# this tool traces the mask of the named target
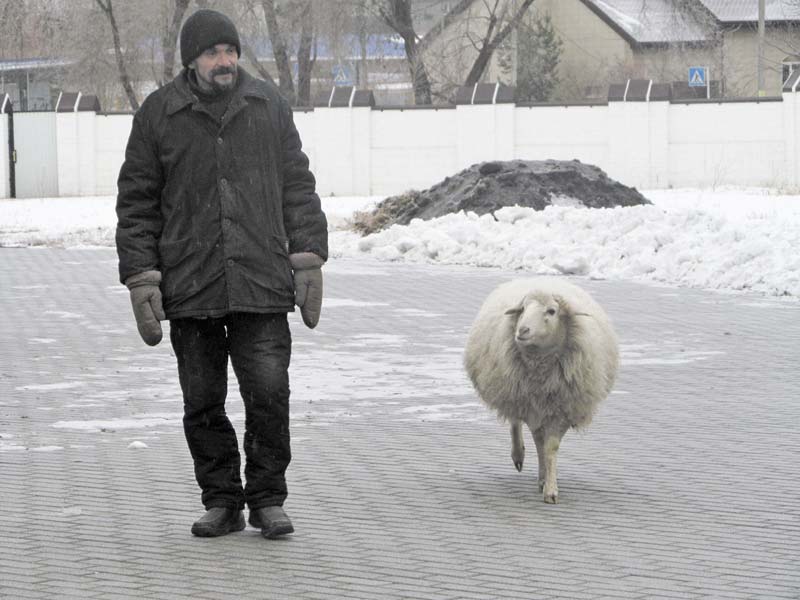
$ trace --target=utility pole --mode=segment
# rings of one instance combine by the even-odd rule
[[[764,48],[765,26],[765,0],[759,0],[758,13],[758,34],[757,67],[758,93],[759,97],[765,96],[764,71]]]

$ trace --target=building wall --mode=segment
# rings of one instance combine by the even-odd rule
[[[597,166],[622,183],[644,189],[730,185],[796,188],[800,185],[800,94],[786,93],[781,101],[692,103],[646,102],[615,102],[600,105],[568,106],[462,105],[450,109],[390,110],[363,108],[320,108],[294,115],[321,195],[356,196],[397,194],[412,189],[424,189],[473,164],[490,160],[576,159]],[[57,115],[59,195],[115,195],[117,178],[132,120],[131,115],[95,115],[91,113],[62,113]],[[0,179],[8,181],[8,162],[0,160]],[[8,187],[0,187],[6,197]]]
[[[725,33],[725,60],[727,64],[728,84],[732,92],[742,96],[756,96],[758,91],[757,80],[757,32],[755,27],[743,26],[734,30],[730,30]],[[766,95],[779,95],[783,82],[781,63],[790,53],[800,51],[800,32],[782,27],[768,27],[765,34],[764,53],[765,61],[764,81]]]
[[[559,71],[562,95],[574,97],[588,86],[607,86],[613,73],[622,65],[629,64],[634,56],[627,42],[604,21],[578,0],[543,0],[535,3],[532,8],[532,17],[549,14],[556,32],[564,44],[559,64]]]
[[[615,30],[578,0],[536,0],[530,15],[550,14],[555,29],[564,44],[559,67],[562,83],[560,92],[562,96],[576,98],[575,92],[589,86],[616,83],[628,77],[648,78],[660,82],[681,81],[688,77],[688,66],[707,66],[710,70],[710,80],[725,77],[727,96],[752,97],[757,95],[756,67],[757,45],[756,26],[745,25],[727,28],[722,37],[723,43],[703,48],[651,47],[632,48]],[[779,95],[783,81],[780,65],[786,56],[800,51],[800,30],[779,26],[771,26],[766,29],[765,50],[765,91],[768,96]]]
[[[650,47],[638,49],[635,54],[631,76],[649,79],[660,83],[688,82],[688,68],[697,66],[706,67],[708,80],[719,80],[723,75],[720,57],[721,45],[707,47],[675,49],[668,51],[662,48],[656,48]]]

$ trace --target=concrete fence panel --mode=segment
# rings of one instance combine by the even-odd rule
[[[376,195],[388,195],[401,193],[410,189],[425,189],[458,170],[456,143],[457,135],[456,111],[452,109],[435,110],[372,110],[371,115],[372,124],[370,134],[370,193]]]
[[[548,159],[567,160],[575,159],[604,168],[608,167],[609,137],[609,113],[607,105],[600,106],[533,106],[519,107],[515,108],[514,157],[525,160],[544,160]]]
[[[9,156],[8,134],[9,116],[4,113],[0,113],[0,198],[6,198],[10,196],[10,179]],[[0,96],[0,103],[2,103],[2,99]]]
[[[14,144],[16,152],[15,177],[16,185],[16,197],[21,198],[36,198],[66,195],[60,190],[58,178],[58,137],[56,112],[20,112],[14,114]]]
[[[599,167],[624,184],[640,188],[699,187],[726,185],[797,187],[800,183],[800,102],[796,91],[787,91],[781,98],[744,102],[680,102],[650,99],[650,95],[593,105],[516,105],[509,103],[461,103],[454,107],[400,108],[361,106],[328,106],[295,112],[295,119],[321,195],[393,195],[412,189],[424,189],[475,163],[492,160],[579,160]],[[23,190],[24,195],[113,195],[131,127],[132,115],[105,115],[87,111],[47,113],[18,113],[15,118],[53,122],[52,128],[18,128],[16,147],[35,160],[36,173],[27,178],[40,188]],[[0,113],[0,198],[9,196],[7,115]],[[42,177],[50,169],[58,173],[53,178]],[[51,147],[53,157],[41,149]],[[41,187],[52,178],[53,186]]]
[[[723,185],[768,186],[783,186],[791,176],[785,171],[787,142],[791,133],[784,123],[784,110],[781,102],[754,102],[750,103],[701,104],[671,105],[669,129],[669,159],[668,180],[674,187],[697,186],[705,187]]]
[[[113,115],[98,115],[95,131],[96,172],[95,189],[96,195],[117,195],[117,181],[120,168],[124,160],[125,151],[132,124],[132,115],[121,114]]]

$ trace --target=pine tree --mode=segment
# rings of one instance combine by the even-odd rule
[[[540,102],[549,100],[551,95],[559,81],[558,72],[558,66],[562,50],[563,43],[554,30],[550,16],[545,15],[536,18],[529,24],[520,28],[518,33],[517,54],[516,98],[518,102]]]

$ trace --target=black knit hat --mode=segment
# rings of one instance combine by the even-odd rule
[[[185,68],[203,52],[216,44],[225,43],[235,46],[237,50],[237,54],[241,56],[241,48],[238,33],[234,24],[228,17],[221,13],[210,9],[201,9],[192,14],[185,22],[180,32],[180,46],[182,63]]]

